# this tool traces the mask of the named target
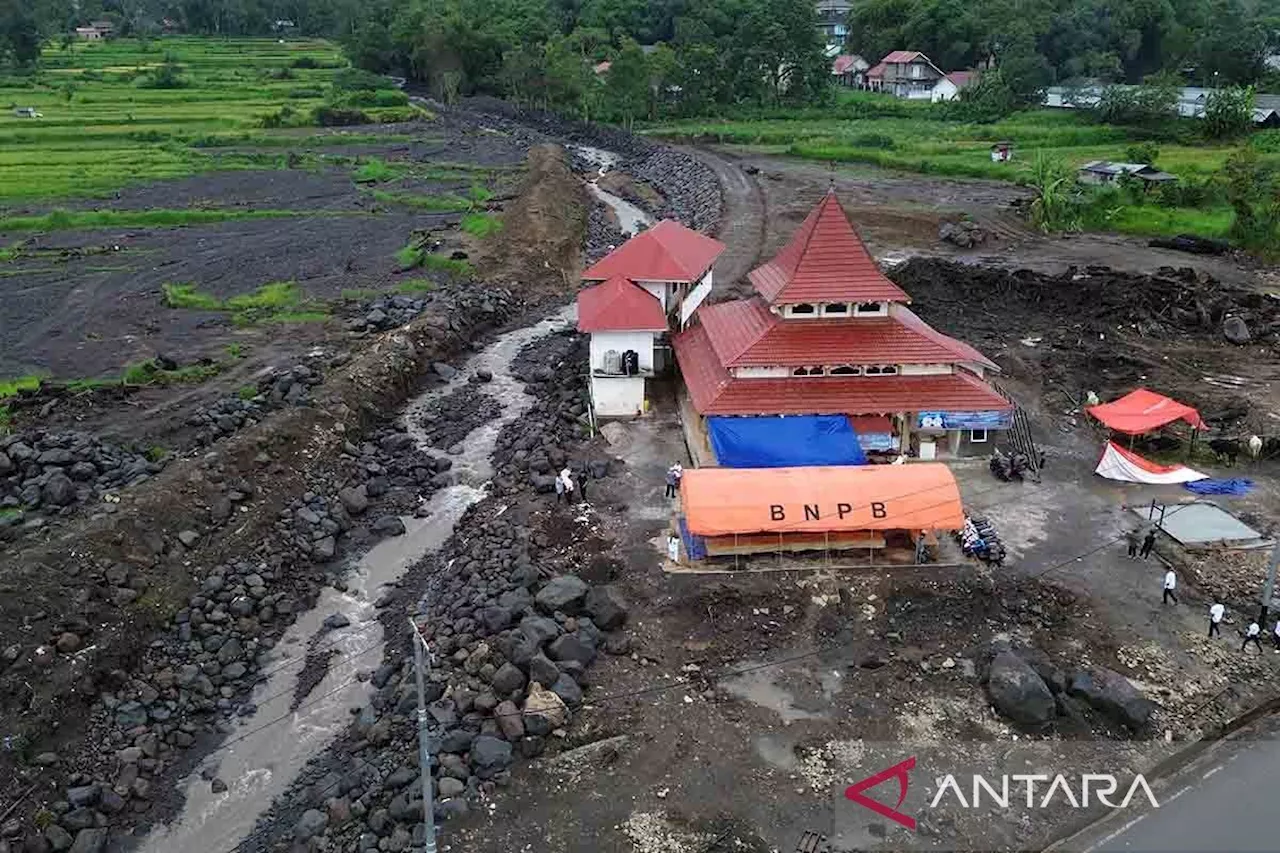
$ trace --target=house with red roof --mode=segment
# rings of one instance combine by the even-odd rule
[[[962,90],[977,82],[979,72],[975,70],[965,70],[946,73],[943,77],[938,80],[932,91],[931,98],[932,102],[948,101],[956,99]]]
[[[925,55],[919,51],[895,50],[887,55],[866,74],[866,84],[869,89],[895,95],[901,98],[930,100],[936,83],[946,75]]]
[[[644,412],[647,380],[670,366],[669,332],[683,328],[712,289],[712,265],[725,248],[723,244],[671,220],[664,220],[628,240],[583,273],[583,280],[599,283],[580,291],[577,300],[579,331],[590,334],[591,386],[594,412],[601,417],[630,417]]]
[[[1009,428],[1013,406],[984,380],[998,366],[970,345],[935,330],[910,309],[911,297],[884,275],[852,227],[834,192],[829,191],[775,258],[748,274],[756,293],[752,298],[698,307],[692,323],[672,339],[691,404],[708,429],[713,419],[789,416],[846,416],[865,450],[913,454],[925,458],[989,451],[990,430]]]

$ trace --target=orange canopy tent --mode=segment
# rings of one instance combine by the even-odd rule
[[[755,469],[705,468],[686,470],[681,482],[681,500],[688,530],[694,535],[707,537],[761,533],[814,533],[874,530],[957,530],[963,526],[964,516],[958,487],[950,469],[941,464],[922,463],[909,465],[812,467]]]
[[[1142,434],[1179,420],[1185,421],[1195,429],[1206,429],[1205,424],[1196,409],[1144,388],[1139,388],[1114,401],[1089,407],[1086,412],[1114,431],[1132,435]]]

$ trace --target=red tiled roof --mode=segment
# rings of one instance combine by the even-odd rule
[[[586,280],[606,280],[620,275],[635,281],[661,281],[693,283],[702,278],[725,248],[722,243],[688,228],[673,220],[664,220],[630,239],[583,273],[582,278]]]
[[[828,414],[859,415],[925,411],[1007,411],[1011,406],[1006,400],[975,376],[964,371],[945,375],[875,377],[803,377],[768,379],[740,379],[733,377],[718,361],[705,328],[696,325],[673,338],[674,350],[695,408],[703,415]]]
[[[886,68],[886,64],[882,61],[871,68],[865,75],[868,78],[883,78]]]
[[[885,56],[881,61],[882,64],[905,64],[920,60],[932,65],[932,62],[922,53],[918,51],[900,50],[896,50]]]
[[[583,332],[610,331],[666,331],[667,320],[659,300],[652,294],[625,278],[618,276],[603,283],[580,291],[577,297],[578,315],[578,331]]]
[[[953,83],[958,89],[962,89],[974,82],[979,74],[976,70],[965,70],[961,71],[954,71],[945,75],[946,79]]]
[[[909,302],[909,297],[883,274],[855,232],[833,191],[829,192],[803,222],[788,244],[768,263],[750,272],[749,279],[769,304],[821,302],[863,302],[876,301]]]
[[[960,362],[978,363],[993,369],[997,366],[972,347],[934,330],[904,306],[893,306],[892,316],[881,318],[854,318],[782,319],[770,311],[760,298],[702,306],[697,313],[720,363],[726,367],[783,365],[788,366],[854,364],[946,364]]]
[[[832,73],[837,75],[845,73],[855,69],[858,62],[866,62],[856,55],[843,54],[835,57],[832,66]]]

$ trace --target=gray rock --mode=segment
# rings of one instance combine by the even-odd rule
[[[442,798],[448,798],[462,795],[466,790],[466,786],[462,781],[449,777],[444,777],[438,780],[437,788],[438,795]]]
[[[323,831],[329,821],[326,814],[315,809],[307,809],[295,824],[293,830],[293,838],[299,842],[306,842]]]
[[[529,661],[529,680],[544,685],[552,684],[560,677],[560,671],[556,664],[549,659],[543,654],[539,653]]]
[[[385,786],[393,790],[398,790],[405,787],[414,781],[419,778],[419,771],[415,768],[411,768],[407,766],[401,766],[391,773],[384,782]]]
[[[533,616],[528,616],[520,622],[520,631],[532,641],[536,646],[541,647],[561,633],[560,628],[554,620],[545,617]]]
[[[563,612],[569,615],[574,615],[580,612],[584,601],[589,591],[588,585],[579,578],[571,575],[562,575],[551,579],[540,589],[535,598],[536,605],[546,613]]]
[[[585,598],[584,607],[585,611],[599,628],[607,631],[615,629],[625,623],[628,613],[626,605],[617,589],[612,586],[600,586],[591,588]]]
[[[1099,667],[1087,672],[1076,673],[1071,679],[1068,689],[1068,694],[1081,698],[1097,711],[1107,715],[1131,730],[1138,731],[1148,725],[1156,704],[1145,697],[1125,676],[1111,670]]]
[[[550,689],[569,707],[576,707],[581,704],[583,697],[582,689],[575,680],[566,673],[562,673],[556,681],[552,684]]]
[[[107,828],[86,828],[77,833],[75,840],[68,853],[103,853],[106,848],[109,832]]]
[[[74,484],[66,475],[59,472],[52,475],[41,490],[41,497],[45,503],[57,506],[66,506],[72,503],[76,497]]]
[[[368,509],[369,501],[366,487],[362,484],[357,486],[345,488],[339,491],[338,496],[345,509],[352,515],[361,515]]]
[[[126,729],[134,728],[146,724],[148,719],[146,708],[140,702],[130,701],[121,704],[116,708],[115,717],[118,725]]]
[[[509,699],[498,704],[494,711],[494,716],[505,739],[513,743],[517,742],[524,736],[525,732],[521,710]]]
[[[1224,337],[1233,344],[1241,345],[1251,342],[1251,332],[1243,319],[1233,314],[1224,318],[1222,325],[1222,332]]]
[[[469,750],[475,738],[475,733],[465,729],[456,728],[449,731],[441,738],[440,751],[447,753],[461,753]]]
[[[214,794],[218,794],[226,792],[228,788],[227,784],[219,778],[214,778],[211,782],[211,792]]]
[[[479,613],[479,618],[490,634],[495,634],[504,630],[510,626],[513,620],[511,609],[500,605],[484,607]]]
[[[14,465],[10,457],[3,452],[0,452],[0,476],[8,476],[14,469]]]
[[[433,365],[434,372],[443,379],[447,381],[451,380],[457,376],[458,372],[454,367],[442,362],[435,362]]]
[[[556,662],[575,661],[584,666],[589,666],[596,656],[595,646],[579,631],[574,634],[566,634],[559,637],[549,645],[547,651],[550,658]]]
[[[481,368],[476,371],[476,377],[480,382],[485,383],[491,382],[493,378],[493,374],[490,370]]]
[[[504,740],[487,735],[481,735],[474,740],[470,749],[470,759],[477,776],[487,779],[510,766],[512,759],[512,747],[510,743]]]
[[[57,824],[50,824],[45,830],[45,837],[53,851],[66,851],[72,846],[74,839],[69,833]]]
[[[190,548],[194,546],[200,539],[199,534],[191,530],[183,530],[176,535],[183,546]]]
[[[1056,705],[1050,690],[1043,680],[1025,660],[1010,651],[1001,651],[992,662],[988,678],[987,689],[993,704],[998,711],[1016,722],[1028,725],[1042,725],[1052,720],[1056,712]]]
[[[101,791],[97,785],[86,785],[68,789],[66,793],[66,798],[73,808],[95,805],[99,800]]]
[[[525,676],[518,667],[507,661],[496,672],[490,682],[495,692],[502,697],[522,688],[525,683]]]
[[[74,454],[69,450],[62,448],[53,448],[43,452],[38,456],[36,461],[41,465],[65,466],[71,464],[75,459]]]
[[[312,546],[312,554],[317,560],[326,561],[333,559],[336,553],[336,539],[332,536],[326,536],[316,541]]]
[[[66,829],[72,832],[76,832],[93,827],[96,821],[93,810],[87,806],[70,810],[59,819],[59,823]]]
[[[373,532],[386,536],[400,536],[406,534],[406,528],[404,523],[400,517],[392,515],[380,517],[373,525],[372,528]]]
[[[324,627],[331,630],[343,628],[350,625],[350,620],[345,614],[338,612],[330,615],[324,619],[323,624]]]

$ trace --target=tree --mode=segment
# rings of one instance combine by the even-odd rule
[[[1223,89],[1217,89],[1210,92],[1206,99],[1203,118],[1203,128],[1206,136],[1211,139],[1225,139],[1238,137],[1250,132],[1253,122],[1254,91],[1252,87],[1234,87]]]
[[[1110,123],[1152,127],[1162,123],[1177,115],[1177,107],[1180,89],[1177,79],[1169,75],[1150,76],[1142,86],[1113,85],[1104,90],[1094,111],[1100,121]]]
[[[39,58],[42,39],[39,22],[32,8],[24,4],[22,0],[0,0],[0,61],[10,62],[19,67],[29,67],[35,65]]]
[[[629,131],[637,117],[645,115],[648,109],[650,88],[649,68],[644,53],[634,40],[626,39],[617,57],[613,60],[605,78],[604,108],[611,118],[620,121]]]

